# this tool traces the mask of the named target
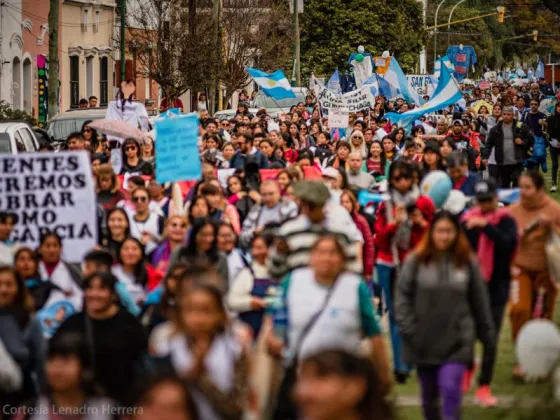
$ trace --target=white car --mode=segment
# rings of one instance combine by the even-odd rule
[[[290,98],[278,100],[274,100],[274,99],[265,95],[260,90],[258,93],[254,101],[254,107],[249,109],[250,114],[255,115],[260,108],[266,108],[268,115],[275,119],[283,120],[291,107],[301,102],[305,103],[306,96],[309,96],[309,91],[307,88],[297,87],[292,89],[297,97],[294,98]],[[237,109],[230,109],[228,110],[219,111],[214,114],[214,118],[218,118],[221,120],[234,118],[237,112]]]
[[[39,150],[39,142],[32,128],[27,123],[19,122],[2,122],[0,125],[0,153],[16,154],[26,152],[35,152]]]

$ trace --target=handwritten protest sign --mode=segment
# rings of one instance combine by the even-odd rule
[[[198,129],[199,122],[198,117],[194,114],[190,114],[183,116],[169,116],[155,120],[156,134],[156,178],[157,182],[162,184],[168,182],[199,179],[201,172],[201,166],[198,147]]]
[[[329,113],[328,118],[328,126],[330,129],[335,128],[347,128],[349,124],[349,114],[346,112],[341,112],[337,110],[334,110]]]
[[[431,75],[406,75],[407,79],[410,85],[418,94],[422,96],[426,95],[430,96],[434,93],[435,87],[430,76]]]
[[[41,233],[52,231],[58,234],[63,240],[63,259],[69,262],[80,262],[84,254],[93,248],[97,242],[97,220],[94,188],[89,158],[86,152],[30,153],[14,155],[0,154],[0,210],[17,214],[18,218],[12,238],[15,242],[32,247],[38,246]]]
[[[336,94],[330,91],[325,87],[317,82],[315,78],[312,78],[312,88],[317,94],[317,98],[322,108],[330,111],[337,110],[349,112],[355,112],[366,109],[374,108],[375,104],[374,98],[371,92],[370,86],[366,86],[354,91],[352,91],[342,95]]]

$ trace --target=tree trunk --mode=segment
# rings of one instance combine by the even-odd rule
[[[50,0],[50,6],[48,18],[49,32],[48,82],[48,119],[54,118],[59,111],[59,65],[58,44],[59,10],[59,0]]]

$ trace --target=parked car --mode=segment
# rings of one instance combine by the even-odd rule
[[[66,111],[56,116],[49,121],[47,125],[47,131],[53,142],[60,143],[65,142],[69,134],[81,130],[83,123],[89,120],[105,119],[106,112],[106,108],[84,108]]]
[[[254,102],[255,107],[248,109],[254,116],[260,108],[266,108],[269,115],[273,118],[277,118],[284,119],[285,116],[289,111],[291,107],[301,102],[305,103],[305,98],[310,95],[308,89],[303,87],[297,87],[292,89],[297,97],[277,100],[267,96],[261,91],[258,92]],[[237,112],[237,109],[230,109],[228,110],[219,111],[214,114],[214,118],[218,118],[221,120],[234,118]]]
[[[22,122],[0,122],[0,153],[16,154],[26,152],[35,152],[39,150],[39,142],[32,128],[29,124]]]

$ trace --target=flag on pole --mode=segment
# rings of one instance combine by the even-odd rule
[[[527,75],[524,70],[520,67],[518,67],[516,71],[517,76],[520,76],[518,77],[523,78],[527,76]]]
[[[397,92],[391,99],[397,96],[401,96],[409,103],[414,103],[420,106],[423,102],[417,91],[410,86],[409,82],[395,57],[392,57],[388,69],[382,77],[393,87],[392,92]]]
[[[541,61],[539,61],[539,62],[536,69],[534,74],[535,78],[539,79],[540,78],[544,78],[545,76],[545,72],[544,74],[545,67],[543,62]]]
[[[442,63],[445,65],[450,72],[454,72],[455,69],[449,58],[446,55],[435,61],[434,66],[434,76],[436,80],[438,80],[440,76],[441,67]]]
[[[435,112],[455,104],[460,101],[463,97],[462,93],[446,66],[444,64],[441,68],[439,81],[436,89],[430,100],[423,105],[412,110],[402,113],[396,113],[392,112],[385,115],[392,123],[396,123],[400,126],[406,127],[410,127],[413,122],[421,117],[422,115]]]
[[[373,96],[377,96],[381,95],[377,74],[373,73],[370,78],[366,80],[363,84],[363,86],[369,86],[371,92]]]
[[[247,68],[247,70],[255,82],[260,87],[264,94],[277,100],[289,98],[297,98],[288,80],[282,71],[278,70],[270,74],[268,74],[260,70],[251,68]]]
[[[338,69],[337,68],[328,81],[326,86],[330,91],[334,93],[339,94],[341,93],[340,78]]]

